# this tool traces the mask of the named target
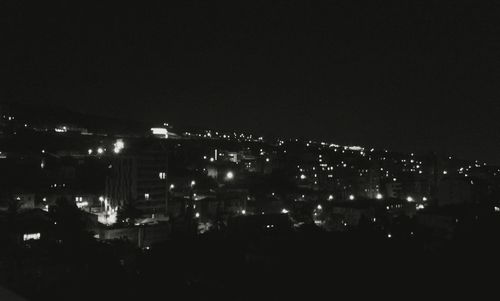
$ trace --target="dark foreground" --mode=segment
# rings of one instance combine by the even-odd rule
[[[2,284],[29,300],[255,300],[266,299],[285,300],[293,299],[312,300],[320,296],[327,297],[323,300],[345,297],[352,298],[365,296],[391,298],[454,296],[470,292],[475,298],[495,289],[498,279],[500,247],[495,243],[499,238],[480,235],[454,239],[444,243],[423,241],[417,237],[390,238],[364,233],[328,233],[311,226],[298,231],[242,239],[214,233],[191,238],[179,237],[146,250],[139,250],[125,242],[118,241],[105,243],[91,240],[74,242],[70,244],[38,245],[16,250],[3,249],[1,270]]]

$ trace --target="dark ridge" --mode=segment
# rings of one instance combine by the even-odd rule
[[[30,104],[21,102],[0,100],[0,113],[4,114],[7,113],[14,115],[19,122],[29,121],[31,126],[40,127],[54,127],[63,125],[67,125],[84,128],[91,132],[102,132],[114,134],[144,134],[144,132],[149,131],[150,126],[146,123],[135,120],[115,118],[81,113],[73,111],[67,108],[51,105]]]

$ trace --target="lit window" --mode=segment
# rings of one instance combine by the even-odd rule
[[[149,193],[145,193],[144,196],[145,200],[149,200],[150,196]]]
[[[27,233],[29,234],[25,234],[23,235],[23,239],[24,241],[33,240],[39,240],[41,236],[41,234],[39,233]]]

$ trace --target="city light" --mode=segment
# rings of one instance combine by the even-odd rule
[[[104,150],[103,148],[99,147],[97,150],[98,154],[103,154]]]
[[[116,149],[117,148],[122,149],[125,147],[124,141],[121,139],[117,139],[117,140],[114,145]]]
[[[77,202],[76,204],[78,208],[81,208],[86,207],[90,204],[86,201],[82,201],[84,202]]]
[[[232,171],[228,171],[226,174],[226,179],[228,180],[232,180],[234,177],[234,173]]]
[[[197,184],[196,183],[193,179],[190,184],[191,187],[193,187]]]
[[[27,233],[29,234],[25,234],[23,235],[23,239],[24,241],[33,240],[39,240],[41,237],[41,233]]]
[[[306,175],[302,174],[300,175],[300,179],[304,180],[305,178],[306,180]]]
[[[351,194],[350,196],[349,194],[349,200],[354,200],[355,198],[355,196]]]
[[[281,212],[281,213],[286,214],[290,212],[287,210],[287,209],[283,208]]]
[[[414,202],[414,199],[410,196],[409,196],[406,198],[407,202]]]
[[[383,198],[383,195],[381,193],[377,193],[376,195],[376,199],[380,199],[379,200]]]
[[[155,135],[161,138],[168,138],[168,130],[165,128],[151,128],[151,132]]]
[[[200,213],[196,212],[195,217],[198,218],[200,217]]]

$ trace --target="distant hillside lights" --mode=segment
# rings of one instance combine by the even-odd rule
[[[117,139],[115,143],[113,145],[113,152],[114,154],[118,154],[122,152],[122,151],[125,147],[125,143],[124,143],[123,139]],[[87,152],[89,156],[95,154],[99,155],[103,155],[107,150],[107,149],[103,147],[99,147],[96,149],[88,149]]]
[[[161,138],[167,139],[168,137],[168,130],[165,128],[151,128],[151,130],[152,134]]]
[[[62,126],[62,127],[55,128],[54,131],[58,133],[66,133],[68,130],[66,126]]]

